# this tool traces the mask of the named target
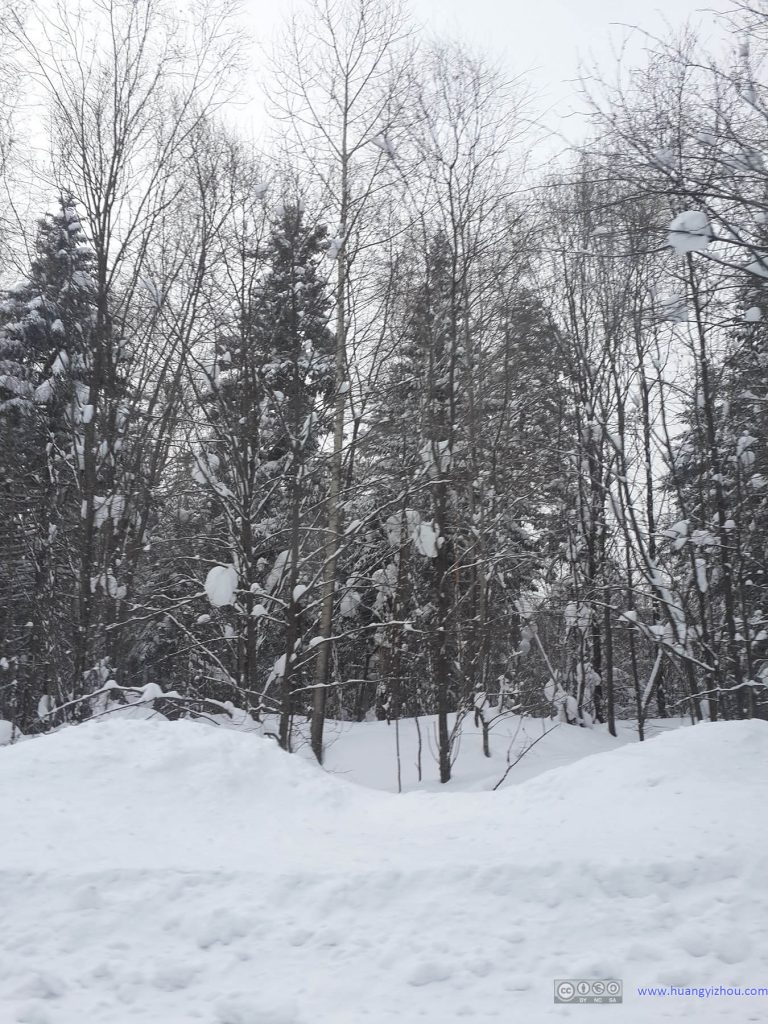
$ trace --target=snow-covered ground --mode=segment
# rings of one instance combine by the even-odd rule
[[[755,1022],[768,1020],[768,997],[638,996],[637,986],[768,986],[768,817],[764,811],[768,763],[768,724],[757,722],[711,724],[665,732],[644,744],[618,743],[600,732],[560,728],[519,763],[541,773],[490,793],[492,772],[473,766],[451,791],[393,794],[345,781],[344,757],[351,777],[383,788],[392,764],[369,775],[351,755],[373,761],[388,727],[377,723],[341,731],[329,753],[329,773],[255,735],[184,722],[118,720],[81,726],[0,750],[0,1024],[381,1024],[397,1022],[594,1020],[600,1015],[631,1024],[671,1020]],[[612,1007],[554,1006],[555,977],[623,978],[624,1004]]]
[[[469,715],[462,720],[450,786],[440,784],[437,760],[436,718],[432,715],[419,720],[405,719],[396,724],[377,721],[360,723],[330,722],[326,728],[327,748],[325,767],[331,772],[361,785],[394,792],[398,791],[397,750],[400,746],[400,783],[403,791],[420,789],[449,794],[458,789],[468,791],[491,789],[504,778],[503,785],[508,786],[527,780],[549,769],[566,765],[590,755],[615,749],[620,745],[638,740],[635,722],[617,722],[618,738],[611,737],[606,728],[582,729],[558,724],[556,720],[525,718],[507,714],[491,721],[489,746],[491,757],[483,754],[482,732]],[[650,720],[646,725],[647,737],[688,724],[685,719]],[[311,759],[310,747],[306,743],[298,752]],[[452,728],[455,720],[450,715],[449,723]],[[511,761],[515,765],[506,773]]]

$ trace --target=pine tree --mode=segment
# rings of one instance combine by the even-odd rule
[[[4,545],[12,548],[4,562],[8,586],[3,589],[8,598],[4,610],[4,647],[18,668],[14,713],[21,729],[36,728],[38,706],[43,697],[46,708],[64,696],[70,651],[65,637],[69,611],[68,574],[65,570],[67,550],[79,513],[77,495],[73,483],[77,470],[80,425],[88,418],[84,382],[92,303],[92,257],[71,196],[62,196],[58,211],[38,221],[34,254],[27,279],[8,292],[0,308],[0,422],[2,426],[3,504],[11,513],[4,520]]]

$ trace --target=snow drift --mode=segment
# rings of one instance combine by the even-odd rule
[[[497,793],[413,793],[398,797],[346,783],[278,750],[270,740],[185,722],[119,721],[76,728],[0,750],[0,907],[0,1021],[36,1024],[125,1024],[136,1019],[153,1024],[344,1024],[355,1021],[547,1020],[575,1011],[552,1005],[552,982],[556,977],[620,977],[626,986],[622,1020],[764,1020],[766,1000],[733,997],[703,1001],[639,997],[636,985],[765,985],[764,952],[768,945],[768,825],[762,810],[768,762],[768,725],[756,721],[687,728],[587,758]]]

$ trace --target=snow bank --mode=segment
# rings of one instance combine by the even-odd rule
[[[278,750],[269,739],[182,722],[115,722],[74,728],[0,750],[0,906],[0,1021],[40,1024],[124,1024],[136,1020],[173,1024],[326,1024],[484,1020],[553,1021],[576,1011],[552,1005],[553,978],[622,977],[626,991],[621,1022],[765,1020],[765,999],[641,998],[636,985],[764,985],[764,952],[768,938],[768,823],[762,811],[768,761],[768,724],[757,722],[702,725],[587,757],[498,792],[410,793],[400,797],[350,785]]]
[[[183,721],[119,719],[64,729],[45,738],[0,750],[0,820],[9,826],[0,848],[0,868],[72,871],[148,868],[194,870],[281,869],[287,862],[304,857],[299,841],[303,827],[333,828],[326,816],[334,816],[347,798],[352,816],[368,796],[356,788],[340,785],[309,763],[282,752],[273,740]]]

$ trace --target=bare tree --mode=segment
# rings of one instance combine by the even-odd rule
[[[330,672],[338,555],[343,542],[343,518],[345,454],[354,450],[346,446],[345,431],[351,404],[350,366],[365,350],[365,315],[359,290],[364,284],[364,252],[375,241],[380,227],[370,216],[380,189],[391,179],[396,159],[401,90],[404,73],[401,51],[408,34],[402,7],[377,0],[317,0],[291,21],[274,64],[275,88],[271,95],[275,115],[294,133],[293,159],[316,183],[319,203],[336,225],[327,253],[335,265],[335,401],[329,471],[325,556],[320,607],[311,742],[316,757],[322,761],[326,698]],[[352,307],[359,313],[350,333],[350,314]]]

